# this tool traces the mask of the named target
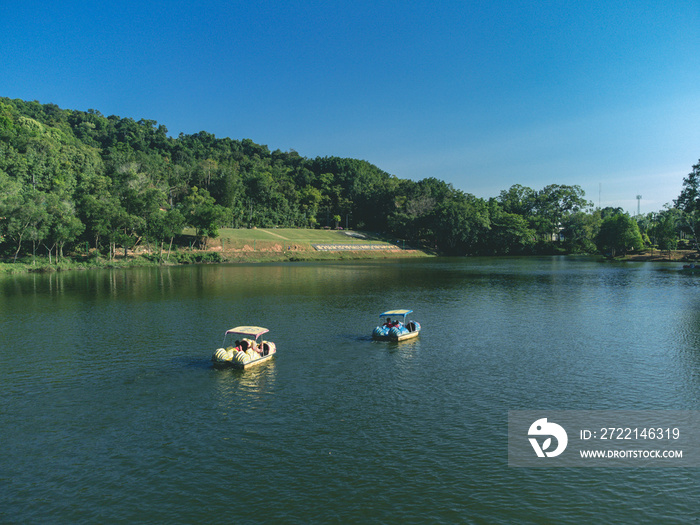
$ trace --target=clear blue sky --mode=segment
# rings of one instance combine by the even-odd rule
[[[636,213],[638,193],[642,195],[641,212],[657,211],[679,195],[683,179],[700,157],[700,1],[632,1],[440,1],[220,1],[24,2],[7,0],[0,8],[0,96],[57,104],[64,109],[96,109],[106,115],[157,120],[174,136],[205,130],[219,137],[249,138],[274,150],[295,150],[304,157],[337,156],[364,159],[401,178],[437,177],[481,198],[493,197],[516,183],[538,190],[550,183],[580,185],[594,205],[617,206]]]

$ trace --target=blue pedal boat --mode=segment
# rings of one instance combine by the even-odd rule
[[[393,341],[397,342],[413,338],[419,335],[421,327],[418,322],[407,319],[407,316],[413,312],[412,310],[401,309],[385,311],[379,315],[381,324],[375,328],[372,334],[373,339],[383,341]]]

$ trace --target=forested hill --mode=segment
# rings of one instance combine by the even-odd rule
[[[218,138],[207,132],[169,137],[165,126],[150,120],[105,116],[96,110],[81,111],[62,109],[55,105],[0,97],[0,249],[6,255],[44,248],[55,253],[86,242],[98,250],[128,247],[142,240],[160,242],[180,233],[185,225],[194,227],[201,239],[216,235],[218,227],[347,227],[382,232],[452,254],[495,254],[528,253],[550,246],[562,228],[575,227],[579,233],[567,236],[567,251],[594,251],[590,222],[580,214],[588,205],[579,186],[550,185],[538,191],[517,185],[486,201],[429,176],[419,182],[398,178],[363,160],[333,157],[304,158],[294,151],[271,150],[248,139]]]

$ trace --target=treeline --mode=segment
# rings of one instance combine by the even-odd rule
[[[579,186],[553,185],[537,190],[517,185],[488,200],[480,199],[431,176],[419,181],[400,179],[363,160],[333,157],[304,158],[294,151],[271,150],[248,139],[218,138],[207,132],[169,137],[166,127],[154,121],[106,116],[95,110],[79,111],[62,109],[57,106],[0,97],[0,251],[5,257],[41,253],[60,258],[69,252],[89,249],[110,256],[141,243],[161,254],[186,227],[193,227],[202,246],[223,227],[243,228],[254,227],[349,228],[380,232],[448,254],[501,254],[618,252],[650,245],[665,249],[676,243],[682,230],[689,231],[682,210],[674,209],[634,219],[619,209],[593,209]]]

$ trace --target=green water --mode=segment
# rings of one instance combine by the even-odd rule
[[[0,523],[474,523],[697,522],[700,474],[697,469],[517,469],[507,465],[507,410],[700,409],[700,278],[674,272],[675,266],[644,264],[609,265],[582,259],[554,258],[508,259],[503,258],[182,267],[9,276],[0,280]],[[246,371],[213,369],[209,360],[228,327],[255,323],[271,329],[266,337],[278,345],[277,358],[259,368]],[[382,310],[409,307],[424,328],[418,339],[400,343],[372,342],[370,335]]]

